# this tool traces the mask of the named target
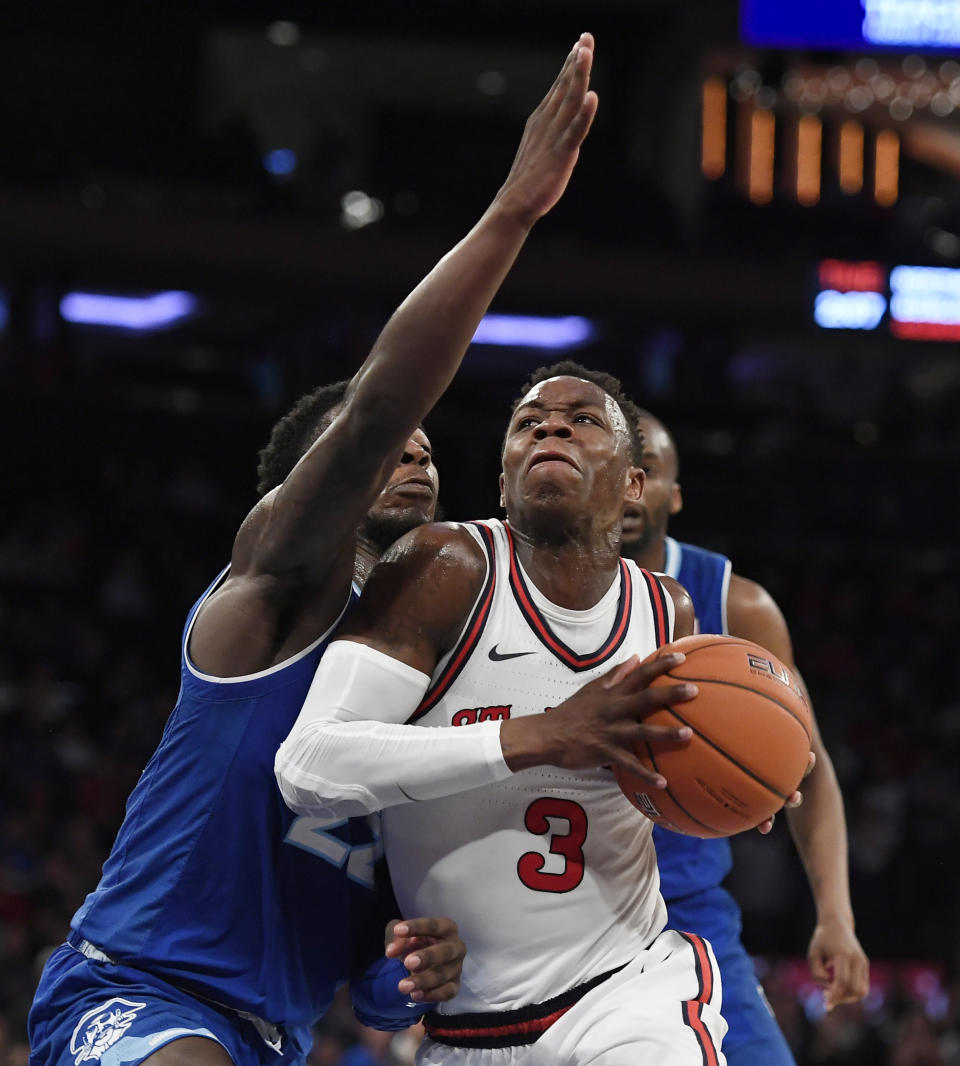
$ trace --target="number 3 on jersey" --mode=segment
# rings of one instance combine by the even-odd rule
[[[534,801],[525,812],[524,823],[529,832],[536,835],[550,834],[549,853],[563,858],[563,869],[556,872],[544,871],[548,859],[539,852],[528,852],[521,856],[517,864],[518,877],[524,885],[535,891],[563,893],[573,890],[581,883],[584,872],[584,856],[582,848],[587,834],[588,822],[585,810],[575,802],[554,797],[544,797]],[[556,819],[566,823],[566,831],[551,831],[550,819]]]

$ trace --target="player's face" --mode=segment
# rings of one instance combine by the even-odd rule
[[[524,516],[549,515],[559,518],[581,518],[603,526],[618,525],[625,494],[638,498],[643,474],[631,464],[631,439],[623,413],[613,399],[598,386],[574,377],[554,377],[535,386],[524,398],[512,416],[505,440],[501,484],[503,503],[513,523],[523,523]]]
[[[639,500],[625,500],[623,520],[622,540],[624,551],[641,550],[665,536],[670,516],[678,513],[683,503],[677,478],[677,457],[669,436],[659,422],[643,417],[638,424],[644,439],[642,462],[645,478],[642,496]]]
[[[368,512],[368,518],[381,522],[388,522],[399,529],[397,536],[417,526],[434,520],[437,505],[438,473],[433,463],[431,447],[428,437],[421,429],[417,429],[409,439],[402,455],[387,485]]]

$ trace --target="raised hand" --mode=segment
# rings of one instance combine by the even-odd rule
[[[510,171],[494,202],[518,212],[531,225],[550,210],[563,194],[579,155],[579,150],[592,124],[598,102],[597,94],[588,88],[593,60],[594,40],[591,34],[583,33],[568,55],[555,81],[540,104],[527,120],[523,136]]]
[[[536,765],[550,765],[573,770],[582,770],[605,766],[618,766],[657,788],[666,788],[666,779],[648,768],[635,756],[634,746],[645,741],[659,744],[685,742],[693,734],[689,728],[645,724],[642,719],[656,709],[693,699],[697,693],[697,686],[688,682],[650,687],[652,680],[685,661],[683,653],[672,653],[642,662],[636,655],[587,685],[546,714],[507,720],[501,728],[501,742],[505,759],[510,769],[517,770]]]

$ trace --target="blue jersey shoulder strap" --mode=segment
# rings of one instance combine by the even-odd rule
[[[728,557],[703,548],[666,537],[666,573],[680,582],[688,591],[693,602],[697,623],[698,632],[727,634],[727,599],[732,566]]]

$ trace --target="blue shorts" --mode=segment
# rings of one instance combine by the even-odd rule
[[[709,941],[715,953],[722,980],[722,1014],[729,1026],[722,1048],[729,1066],[797,1066],[787,1041],[778,1026],[757,978],[753,963],[740,941],[741,919],[739,906],[724,888],[714,887],[677,900],[667,901],[668,917],[667,927],[698,934]]]
[[[203,1037],[221,1044],[237,1066],[303,1066],[313,1038],[306,1027],[281,1031],[279,1049],[271,1045],[252,1021],[197,998],[153,976],[128,966],[89,959],[67,943],[54,950],[44,967],[28,1019],[28,1033],[31,1050],[29,1066],[136,1066],[164,1045],[182,1037]]]

